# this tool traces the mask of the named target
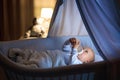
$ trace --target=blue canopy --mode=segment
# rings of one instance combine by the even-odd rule
[[[85,26],[88,32],[93,40],[93,41],[96,45],[96,46],[101,53],[103,53],[103,56],[104,54],[106,58],[110,60],[120,58],[120,20],[119,20],[120,18],[119,11],[115,0],[108,0],[110,1],[106,0],[76,0],[76,1],[78,5],[78,7],[80,11],[84,22],[86,26]]]

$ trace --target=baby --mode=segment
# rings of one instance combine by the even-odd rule
[[[26,49],[14,48],[10,49],[9,52],[8,57],[14,61],[18,63],[18,65],[25,67],[36,68],[47,68],[54,67],[63,66],[76,64],[89,63],[94,61],[94,53],[92,49],[90,48],[86,48],[82,49],[80,43],[80,41],[75,38],[71,38],[67,40],[63,46],[63,51],[59,50],[47,50],[38,52],[38,51],[30,49]],[[81,48],[81,51],[77,50],[80,48]]]
[[[80,41],[75,38],[71,38],[66,42],[64,47],[63,50],[67,50],[68,49],[69,50],[68,48],[70,48],[71,47],[72,48],[72,52],[71,53],[72,55],[71,55],[70,64],[69,65],[71,64],[81,64],[81,63],[89,63],[94,61],[94,57],[95,57],[93,50],[90,48],[89,47],[86,47],[86,48],[82,49],[82,47],[81,48]],[[81,50],[80,52],[78,50],[79,47]],[[70,47],[68,47],[68,46],[70,46]],[[69,45],[67,46],[67,45]],[[66,47],[67,47],[67,48]]]

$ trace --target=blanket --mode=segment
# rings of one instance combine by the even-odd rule
[[[48,68],[61,66],[65,66],[66,64],[63,56],[61,56],[65,53],[63,51],[57,50],[51,50],[41,51],[39,52],[35,50],[27,49],[14,48],[10,48],[12,49],[9,49],[8,57],[13,61],[17,63],[19,65],[24,67],[35,68]]]

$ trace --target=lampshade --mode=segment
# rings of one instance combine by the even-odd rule
[[[41,17],[46,18],[51,18],[52,17],[53,9],[51,8],[42,8],[41,11]]]

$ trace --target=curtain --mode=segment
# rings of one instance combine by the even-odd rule
[[[112,60],[115,59],[120,58],[120,17],[118,8],[116,2],[116,0],[108,0],[110,1],[106,0],[76,0],[80,11],[82,16],[82,18],[85,24],[85,26],[92,39],[96,45],[98,49],[98,51],[102,52],[108,60]]]
[[[53,37],[58,36],[56,37],[61,36],[76,35],[88,35],[88,34],[84,26],[84,24],[81,17],[80,13],[76,4],[76,1],[74,0],[64,0],[63,4],[59,6],[58,13],[57,11],[56,17],[51,27],[50,28],[49,32],[48,37]]]
[[[33,12],[33,0],[2,0],[0,1],[1,7],[0,9],[1,13],[0,11],[1,15],[0,13],[1,18],[0,20],[2,23],[1,22],[0,33],[0,41],[4,41],[13,40],[19,39],[21,35],[22,36],[25,32],[26,30],[31,24],[32,26]]]

